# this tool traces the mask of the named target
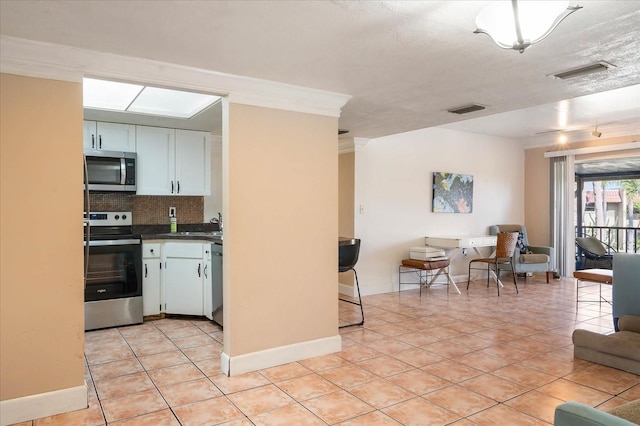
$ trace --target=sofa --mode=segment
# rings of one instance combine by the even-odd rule
[[[617,407],[608,411],[603,411],[581,403],[571,401],[558,405],[555,410],[554,421],[554,426],[632,426],[640,423],[640,400],[636,400]]]
[[[574,330],[572,337],[574,346],[574,357],[640,375],[640,316],[630,315],[625,315],[620,318],[618,323],[620,331],[607,335],[579,329]]]
[[[640,316],[640,253],[615,253],[613,257],[613,276],[612,299],[612,308],[614,327],[617,332],[618,329],[618,319],[625,315],[631,315]]]

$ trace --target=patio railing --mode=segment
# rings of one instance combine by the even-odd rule
[[[614,252],[636,253],[640,252],[640,228],[634,227],[617,227],[595,226],[575,226],[576,237],[587,236],[592,236],[610,246]],[[576,270],[584,269],[586,264],[584,255],[581,249],[576,244]],[[603,262],[604,264],[595,266],[610,269],[610,263]]]
[[[640,251],[640,228],[636,227],[618,227],[596,226],[576,226],[576,236],[592,236],[609,245],[617,252],[629,252],[636,253]]]

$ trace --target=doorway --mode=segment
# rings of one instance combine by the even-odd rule
[[[640,249],[640,157],[626,157],[610,159],[575,160],[575,204],[574,224],[576,237],[591,237],[599,240],[607,253],[611,255],[616,252],[630,252],[637,253]],[[589,252],[576,245],[575,256],[575,269],[579,270],[595,266],[605,268],[611,268],[611,262],[605,262],[601,265],[597,263],[587,263]]]

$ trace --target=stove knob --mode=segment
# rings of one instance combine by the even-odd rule
[[[122,219],[125,220],[126,220],[127,216],[126,215],[122,215]]]
[[[116,221],[117,220],[120,218],[119,215],[115,215],[114,217]]]

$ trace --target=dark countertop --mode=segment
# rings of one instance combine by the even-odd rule
[[[219,233],[209,232],[190,232],[180,231],[175,233],[144,234],[141,235],[142,241],[155,240],[200,240],[209,241],[213,243],[222,244],[224,238]]]
[[[202,240],[211,242],[221,244],[223,240],[222,233],[218,231],[218,224],[178,224],[178,232],[174,233],[170,233],[170,225],[134,225],[133,229],[133,233],[141,236],[142,241],[159,239],[168,240]]]

